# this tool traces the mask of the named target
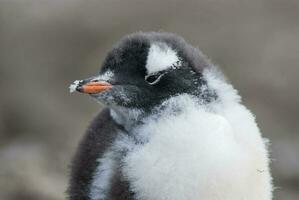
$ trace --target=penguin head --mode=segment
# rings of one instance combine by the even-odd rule
[[[108,54],[102,65],[100,72],[93,77],[74,82],[71,86],[71,90],[76,90],[80,92],[89,94],[98,101],[108,106],[142,110],[147,112],[160,105],[169,98],[183,94],[189,94],[197,97],[199,101],[204,103],[212,101],[215,97],[214,91],[209,90],[206,80],[203,75],[203,70],[211,65],[202,53],[197,49],[188,44],[180,37],[174,34],[166,33],[138,33],[127,36],[120,41]]]

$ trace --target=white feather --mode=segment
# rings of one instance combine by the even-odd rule
[[[179,61],[179,58],[176,52],[166,44],[164,43],[153,43],[150,48],[149,51],[147,58],[146,67],[148,74],[149,74],[163,70],[170,68],[172,65]]]
[[[111,71],[109,70],[107,71],[103,74],[101,74],[93,79],[94,80],[104,81],[108,81],[112,79],[114,77],[114,73]]]
[[[127,135],[122,132],[119,132],[117,138],[112,145],[103,155],[103,156],[97,159],[98,164],[92,179],[89,196],[91,200],[106,200],[107,198],[107,194],[109,193],[111,185],[111,180],[117,169],[119,164],[119,158],[123,151],[128,151],[133,147],[133,143],[131,139]]]
[[[90,189],[90,199],[93,200],[105,200],[106,198],[107,192],[109,191],[111,179],[113,175],[116,166],[115,165],[116,161],[115,160],[115,152],[110,150],[105,153],[103,157],[98,159],[97,162],[99,163],[94,176],[93,177],[92,183]]]

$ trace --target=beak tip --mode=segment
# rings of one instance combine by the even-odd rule
[[[79,85],[76,87],[76,91],[81,92],[81,93],[84,92],[83,86]]]

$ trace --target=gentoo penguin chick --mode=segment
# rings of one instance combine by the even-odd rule
[[[68,193],[71,200],[268,200],[272,199],[272,189],[267,148],[251,112],[243,105],[237,92],[223,77],[219,71],[199,50],[186,43],[181,37],[168,33],[152,33],[138,33],[124,37],[108,54],[99,73],[92,77],[84,80],[76,81],[70,86],[71,91],[77,91],[88,94],[101,103],[107,106],[92,122],[78,149],[73,162]]]

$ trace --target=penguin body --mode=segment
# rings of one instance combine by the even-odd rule
[[[72,165],[72,171],[69,189],[69,196],[71,200],[83,199],[96,200],[191,200],[195,199],[218,200],[272,200],[272,189],[267,148],[262,138],[253,116],[242,104],[236,90],[229,84],[225,80],[217,68],[204,57],[200,51],[187,44],[183,39],[173,34],[163,33],[138,33],[126,37],[114,47],[107,57],[99,74],[91,78],[82,81],[78,81],[71,87],[81,92],[88,93],[94,98],[108,107],[99,114],[92,123],[80,145]]]

